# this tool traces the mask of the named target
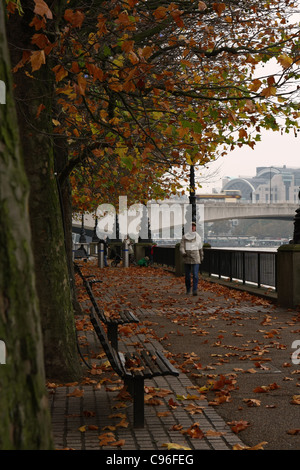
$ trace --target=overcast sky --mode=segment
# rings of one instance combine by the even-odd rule
[[[253,150],[247,147],[234,150],[227,155],[209,164],[206,170],[202,171],[202,177],[198,178],[202,185],[202,189],[197,189],[197,193],[204,193],[212,190],[213,187],[221,189],[222,184],[222,179],[227,176],[232,177],[246,176],[251,177],[256,175],[256,167],[263,166],[283,166],[300,168],[300,134],[296,138],[293,131],[289,134],[280,135],[280,132],[264,131],[261,142],[257,142]]]

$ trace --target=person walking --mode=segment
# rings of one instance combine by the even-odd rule
[[[192,288],[193,296],[197,296],[198,292],[199,270],[200,264],[203,260],[204,256],[202,240],[200,236],[196,231],[196,223],[192,221],[191,230],[183,236],[180,245],[180,251],[183,256],[185,267],[185,278],[186,292],[188,295],[191,291],[191,286]],[[191,274],[193,279],[193,283],[191,285]]]

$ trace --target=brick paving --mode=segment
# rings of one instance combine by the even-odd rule
[[[197,395],[194,386],[187,376],[182,373],[177,377],[158,377],[152,380],[145,381],[145,386],[151,390],[163,391],[166,395],[159,398],[159,405],[145,405],[145,424],[143,429],[137,429],[133,428],[132,400],[124,401],[117,397],[122,387],[116,376],[109,372],[105,375],[112,378],[113,384],[102,385],[100,389],[94,385],[72,384],[57,387],[50,391],[50,404],[52,419],[53,436],[56,449],[93,450],[103,449],[108,450],[166,450],[166,444],[173,443],[190,450],[224,450],[231,449],[236,444],[243,445],[239,438],[208,404],[205,398],[199,394],[199,399],[187,399],[192,395]],[[85,350],[101,351],[93,331],[84,331],[81,336],[85,336]],[[149,348],[162,349],[160,344],[153,340],[146,343],[144,335],[130,338],[131,342],[142,341]],[[202,431],[201,438],[193,438],[184,432],[194,427]],[[192,403],[200,412],[192,416],[187,407]],[[129,345],[121,341],[120,349],[126,350]],[[107,445],[101,445],[101,436],[108,439]],[[174,406],[168,405],[171,398]],[[99,363],[106,361],[104,356]],[[98,363],[93,358],[93,364]],[[180,426],[178,430],[173,426]]]
[[[88,312],[89,302],[82,303],[83,315],[77,318],[84,327],[78,330],[78,336],[81,354],[83,358],[84,379],[79,383],[49,386],[49,392],[54,444],[56,449],[120,451],[164,451],[173,446],[192,451],[203,450],[230,450],[234,448],[246,448],[239,434],[234,433],[218,412],[218,408],[210,405],[207,397],[181,368],[179,377],[161,377],[145,381],[146,390],[145,401],[145,428],[139,429],[133,427],[133,405],[131,400],[125,395],[122,382],[112,371],[91,326],[88,321]],[[161,341],[151,330],[152,323],[157,321],[157,332],[162,326],[168,315],[180,310],[183,325],[178,324],[178,328],[184,328],[185,316],[189,315],[191,323],[199,305],[199,315],[204,312],[206,316],[203,325],[207,326],[206,319],[210,317],[213,324],[216,319],[216,305],[222,304],[218,294],[210,291],[199,300],[193,298],[187,299],[182,293],[184,287],[183,280],[170,275],[163,276],[159,270],[125,270],[121,268],[109,268],[99,271],[95,266],[87,264],[87,268],[103,278],[103,283],[93,288],[101,306],[112,305],[116,308],[122,306],[130,307],[139,318],[140,324],[134,329],[120,333],[120,350],[124,352],[141,344],[148,349],[161,349],[168,356],[168,343]],[[229,297],[225,316],[228,328],[228,319],[240,318],[242,309],[252,324],[259,307],[245,303],[238,314]],[[190,332],[183,339],[182,351],[186,351],[187,344],[192,337]],[[222,321],[222,308],[218,307],[218,326]],[[198,331],[201,341],[206,332],[203,328]],[[223,363],[223,373],[230,364]],[[237,340],[239,335],[233,330],[233,335]],[[232,327],[236,328],[236,319]],[[278,372],[273,368],[272,373]]]
[[[54,386],[49,388],[50,405],[54,444],[56,449],[93,450],[163,451],[168,449],[167,445],[175,444],[187,450],[230,450],[235,445],[243,445],[239,438],[208,403],[205,397],[195,387],[188,377],[182,372],[178,377],[168,376],[145,381],[146,392],[150,391],[149,404],[145,403],[145,428],[133,428],[133,405],[131,400],[117,397],[123,389],[123,384],[109,368],[99,378],[92,375],[84,363],[85,374],[95,383],[77,383]],[[101,347],[93,330],[88,328],[78,332],[80,348],[86,363],[96,366],[106,363],[107,359],[101,352]],[[164,350],[158,341],[137,330],[136,334],[125,337],[120,336],[120,351],[126,351],[136,343],[143,344],[146,348]],[[143,322],[143,315],[155,315],[155,310],[140,308],[138,312],[140,321]],[[155,391],[158,392],[157,404],[150,404],[152,397],[155,401]],[[188,405],[193,405],[196,412],[192,414]],[[110,301],[110,293],[106,291],[105,300]],[[106,381],[99,385],[105,375]]]

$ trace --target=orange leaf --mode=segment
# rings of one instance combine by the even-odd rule
[[[38,119],[41,113],[45,108],[45,105],[44,104],[40,104],[38,108],[38,110],[36,115],[36,119]]]
[[[161,19],[165,17],[167,13],[167,11],[165,7],[161,6],[159,7],[154,11],[153,15],[154,15],[156,19]]]
[[[32,72],[33,72],[40,69],[41,65],[45,64],[45,54],[43,50],[39,50],[41,51],[33,51],[30,58],[31,68],[32,66]]]
[[[84,391],[79,389],[75,389],[74,391],[66,395],[69,397],[82,397],[84,395]]]
[[[125,445],[125,441],[124,439],[120,439],[122,440],[112,442],[111,444],[110,442],[110,446],[115,446],[120,447]]]
[[[87,84],[86,80],[82,74],[81,73],[78,77],[78,84],[79,92],[81,95],[85,95],[86,84]]]
[[[46,3],[42,0],[34,0],[35,4],[34,13],[37,14],[41,16],[46,16],[46,18],[51,19],[53,18],[52,12],[51,11]]]
[[[219,17],[222,13],[226,8],[226,7],[225,3],[213,3],[213,8],[217,13]]]
[[[52,69],[55,74],[56,83],[57,82],[58,82],[64,78],[68,75],[68,71],[65,70],[63,66],[59,65],[56,66],[52,68],[54,69]]]
[[[300,434],[300,429],[298,428],[296,429],[292,429],[287,431],[288,434],[292,435],[296,435]]]
[[[194,423],[190,428],[185,431],[182,431],[182,434],[187,434],[192,438],[198,439],[202,439],[204,437],[204,433],[203,432],[199,427],[198,423]]]
[[[85,17],[84,13],[83,13],[79,11],[74,12],[72,9],[68,9],[65,11],[64,18],[67,22],[68,22],[72,24],[72,26],[80,28],[81,27]]]
[[[198,9],[201,11],[203,11],[207,8],[206,4],[202,1],[199,1],[198,5]]]
[[[238,433],[243,430],[250,426],[250,423],[246,421],[231,421],[233,422],[229,422],[228,424],[231,428],[232,431],[237,434]]]

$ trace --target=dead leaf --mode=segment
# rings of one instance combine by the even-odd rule
[[[192,450],[188,447],[184,446],[174,443],[165,443],[161,445],[163,446],[161,447],[167,447],[168,450]]]
[[[115,446],[120,447],[125,445],[125,441],[124,439],[120,439],[122,440],[112,442],[108,445],[113,446]]]
[[[164,411],[166,412],[158,412],[157,415],[159,417],[166,417],[170,415],[171,413],[168,411]]]
[[[244,446],[240,444],[235,444],[232,448],[232,450],[263,450],[263,447],[269,443],[264,441],[252,447],[246,446]]]
[[[82,397],[84,395],[84,391],[77,388],[74,391],[66,395],[69,397]]]
[[[300,405],[300,395],[294,395],[292,398],[291,402],[290,402],[291,404]]]
[[[261,405],[261,401],[260,400],[245,398],[247,399],[243,399],[243,400],[247,405],[248,407],[257,406],[257,407]]]
[[[250,423],[246,421],[234,421],[226,423],[230,426],[230,427],[233,432],[237,434],[238,433],[250,426]]]
[[[291,435],[296,435],[300,434],[300,428],[295,428],[297,429],[292,429],[287,431],[288,434]]]

